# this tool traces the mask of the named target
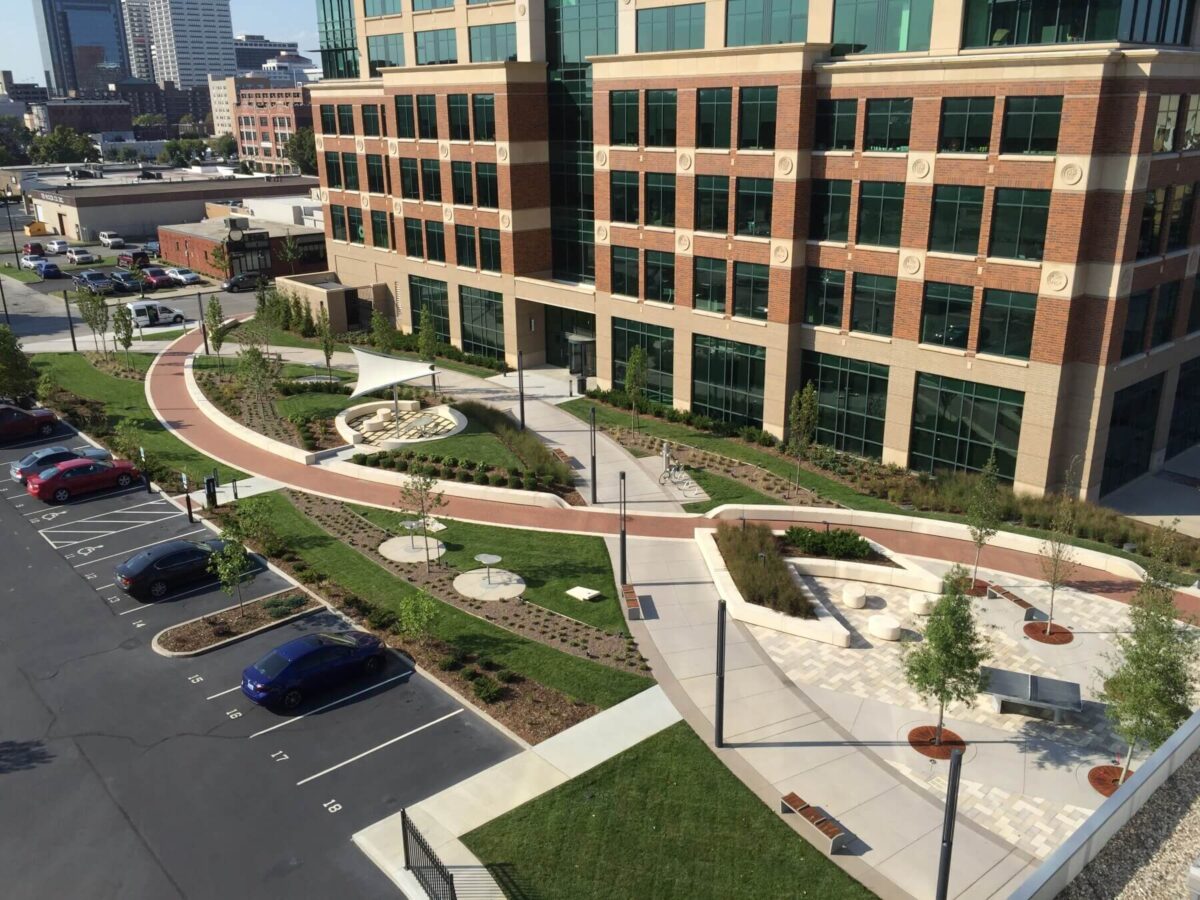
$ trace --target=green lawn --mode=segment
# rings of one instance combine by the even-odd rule
[[[527,583],[526,600],[612,632],[627,634],[627,627],[619,604],[611,565],[604,541],[599,537],[549,532],[536,532],[448,520],[447,528],[436,535],[448,547],[442,561],[463,572],[480,567],[473,557],[484,552],[499,554],[503,559],[501,566],[521,576]],[[398,523],[414,517],[402,513],[368,507],[354,507],[368,520],[393,533],[404,534]],[[585,603],[566,596],[565,591],[578,585],[600,591],[603,597]]]
[[[506,447],[493,432],[484,427],[475,418],[468,418],[467,428],[458,434],[450,437],[424,443],[413,448],[420,451],[438,455],[444,458],[450,456],[489,464],[504,469],[520,470],[525,468],[521,460]]]
[[[782,500],[763,494],[733,479],[703,470],[689,468],[688,473],[709,496],[709,500],[683,504],[684,511],[695,513],[704,513],[724,504],[775,505],[784,504]]]
[[[146,400],[144,382],[118,378],[98,371],[81,354],[37,354],[31,358],[39,373],[49,373],[60,386],[82,397],[104,403],[112,426],[120,419],[130,420],[142,435],[142,445],[150,459],[159,461],[177,471],[186,471],[193,476],[210,471],[215,465],[221,473],[222,480],[245,477],[243,473],[216,463],[179,440],[162,426],[154,416]],[[152,354],[129,354],[131,365],[145,373],[153,359]]]
[[[548,793],[461,837],[464,843],[494,872],[510,897],[622,900],[629,898],[680,900],[806,897],[834,900],[875,896],[796,834],[726,768],[682,721]]]
[[[152,333],[148,332],[141,334],[135,333],[133,337],[133,341],[167,341],[174,340],[182,336],[186,333],[186,329],[176,329],[165,331]]]
[[[34,283],[42,280],[38,274],[32,270],[16,268],[10,264],[0,268],[0,275],[8,277],[14,280],[26,283]],[[66,281],[67,285],[71,282]]]
[[[297,414],[310,418],[320,418],[331,419],[344,410],[353,406],[362,404],[361,398],[352,400],[348,395],[337,393],[313,392],[278,397],[274,402],[275,407],[280,416],[287,417]]]
[[[447,604],[438,604],[438,614],[431,627],[432,635],[469,653],[487,657],[520,674],[582,701],[606,708],[638,693],[654,683],[650,678],[616,670],[557,650],[501,629]],[[373,604],[393,609],[401,598],[414,589],[405,582],[331,536],[302,514],[282,494],[263,495],[275,527],[288,543],[312,568]]]

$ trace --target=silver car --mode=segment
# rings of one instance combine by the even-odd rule
[[[112,460],[112,455],[106,450],[89,446],[73,449],[62,446],[51,446],[33,451],[10,466],[10,479],[24,485],[28,476],[65,461],[81,458],[103,461]]]

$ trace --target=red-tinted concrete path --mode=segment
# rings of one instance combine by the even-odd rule
[[[183,440],[201,452],[228,465],[310,493],[371,505],[389,504],[387,487],[281,457],[226,432],[212,421],[195,405],[187,391],[183,361],[202,344],[199,332],[189,332],[159,356],[147,375],[148,394],[159,417]],[[620,529],[615,512],[584,508],[554,509],[527,506],[499,501],[447,497],[442,513],[448,517],[504,526],[599,534],[616,534]],[[860,528],[859,532],[896,552],[969,564],[974,561],[974,546],[970,542],[879,528]],[[628,531],[633,536],[668,538],[691,538],[696,527],[711,526],[712,520],[701,517],[658,514],[629,514]],[[1127,602],[1138,584],[1134,581],[1117,578],[1104,571],[1080,566],[1072,584],[1083,590]],[[981,566],[1032,578],[1041,578],[1039,556],[1025,552],[987,547],[981,556]],[[1200,599],[1184,594],[1175,594],[1179,611],[1200,617]],[[771,523],[784,528],[793,523]]]

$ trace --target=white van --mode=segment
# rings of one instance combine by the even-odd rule
[[[182,311],[151,300],[126,303],[126,307],[132,314],[135,326],[148,327],[170,324],[181,324],[186,321],[186,317]]]

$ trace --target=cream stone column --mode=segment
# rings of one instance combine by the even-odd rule
[[[825,44],[832,42],[833,24],[833,9],[835,0],[810,0],[808,12],[808,43]]]
[[[930,40],[930,53],[957,55],[960,49],[962,28],[965,11],[963,0],[934,0],[933,7]]]
[[[636,52],[636,10],[633,0],[617,0],[618,22],[618,40],[617,44],[618,52],[622,54],[632,54]]]
[[[916,369],[892,364],[889,369],[887,403],[883,441],[882,463],[907,467],[910,446],[911,424],[915,414],[914,401]]]

